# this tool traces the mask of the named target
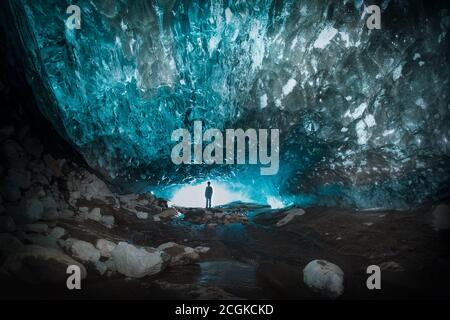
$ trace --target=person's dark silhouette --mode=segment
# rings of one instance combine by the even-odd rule
[[[207,185],[205,192],[206,204],[206,208],[211,208],[211,201],[213,193],[213,189],[210,182],[208,182]]]

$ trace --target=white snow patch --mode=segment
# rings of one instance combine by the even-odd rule
[[[225,11],[226,22],[228,25],[231,21],[233,16],[233,14],[230,8],[227,8]]]
[[[427,105],[423,98],[419,97],[421,98],[418,98],[415,102],[415,104],[423,109],[426,109]]]
[[[351,46],[352,45],[350,39],[349,34],[344,32],[339,32],[341,38],[345,43],[345,45],[347,48]]]
[[[358,139],[358,144],[362,145],[367,143],[367,142],[369,139],[369,134],[366,129],[368,128],[363,120],[361,120],[357,123],[356,127],[356,131]]]
[[[220,41],[220,39],[215,36],[214,36],[209,40],[208,45],[208,50],[210,54],[215,50]]]
[[[276,99],[275,102],[276,107],[281,108],[282,108],[282,104],[280,99]]]
[[[284,96],[285,96],[289,95],[297,84],[297,81],[295,79],[291,78],[292,79],[289,79],[287,83],[283,86],[282,91]]]
[[[396,81],[402,76],[402,65],[399,65],[393,72],[393,80]]]
[[[376,125],[376,122],[374,116],[371,114],[369,114],[365,117],[364,122],[366,123],[367,127],[371,128],[372,127]]]
[[[324,29],[321,32],[316,40],[313,45],[315,48],[324,49],[336,35],[339,31],[333,27],[329,26]]]
[[[268,98],[267,94],[265,94],[260,97],[260,108],[263,109],[267,107],[268,103]]]
[[[357,107],[353,113],[348,110],[347,111],[344,116],[347,117],[349,117],[353,119],[356,119],[362,116],[363,112],[364,113],[368,106],[367,103],[362,103]]]

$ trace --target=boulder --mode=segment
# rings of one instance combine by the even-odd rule
[[[57,209],[58,207],[57,201],[50,195],[47,196],[40,200],[41,201],[44,208],[44,210],[48,210]]]
[[[114,195],[109,189],[105,183],[95,175],[88,172],[83,172],[80,178],[74,175],[69,175],[67,182],[67,187],[70,192],[79,192],[79,198],[83,198],[90,201],[90,200],[95,199],[101,200],[106,203],[115,204],[118,202]]]
[[[94,270],[101,276],[102,276],[107,272],[108,268],[105,262],[99,260],[95,262],[94,261],[93,266]]]
[[[89,208],[87,207],[79,207],[78,209],[80,213],[86,213],[86,215],[89,211]]]
[[[5,262],[4,267],[9,274],[21,280],[32,284],[49,283],[65,285],[67,278],[67,268],[72,265],[76,265],[80,267],[81,273],[81,279],[85,279],[87,274],[84,266],[60,251],[50,248],[33,245],[26,246],[9,256]]]
[[[54,227],[50,233],[49,235],[54,238],[56,239],[60,239],[62,237],[66,234],[66,230],[64,228],[60,227]]]
[[[145,248],[141,247],[139,248],[125,242],[120,242],[112,252],[111,254],[118,272],[128,277],[139,278],[156,274],[164,270],[167,264],[167,259],[162,251],[150,248]]]
[[[305,214],[305,211],[302,209],[296,208],[298,209],[293,209],[288,211],[288,213],[284,218],[277,222],[276,226],[279,227],[283,226],[292,221],[295,217],[300,216]]]
[[[435,230],[437,231],[441,231],[450,230],[450,205],[448,204],[440,204],[434,209],[432,214],[433,216],[433,225]]]
[[[47,210],[44,210],[42,216],[41,220],[48,221],[55,221],[59,218],[59,214],[57,210],[55,209],[51,209]]]
[[[128,194],[124,195],[118,195],[118,196],[120,203],[131,206],[135,206],[138,202],[138,198],[140,196],[137,194]]]
[[[36,198],[23,198],[20,202],[18,206],[12,209],[11,212],[13,215],[14,220],[20,224],[33,223],[41,219],[43,212],[43,206],[41,202]]]
[[[99,250],[102,257],[110,258],[111,256],[112,251],[115,249],[116,245],[114,242],[104,239],[98,239],[96,243],[96,248]]]
[[[142,212],[138,211],[136,215],[138,219],[144,220],[148,219],[148,213],[146,212]]]
[[[115,221],[115,220],[114,216],[108,215],[103,215],[100,222],[105,226],[110,229],[113,228]]]
[[[11,216],[0,216],[0,232],[13,232],[16,230],[16,226],[14,221]]]
[[[79,191],[74,191],[69,193],[69,204],[75,207],[78,200],[80,199],[81,195]]]
[[[36,173],[38,174],[34,174],[32,178],[32,183],[35,184],[39,184],[44,186],[48,186],[50,182],[49,181],[47,177],[40,173]]]
[[[117,272],[117,269],[115,264],[114,259],[111,258],[107,260],[106,259],[105,264],[107,268],[107,270],[114,272]]]
[[[0,194],[5,201],[12,202],[18,201],[21,197],[21,192],[19,187],[13,183],[10,179],[6,178],[0,181]]]
[[[158,214],[154,216],[154,220],[157,221],[170,219],[178,215],[178,211],[176,209],[172,208],[165,210]]]
[[[199,246],[193,249],[197,252],[197,253],[204,254],[210,251],[210,248],[209,247]]]
[[[2,145],[1,151],[8,167],[10,168],[25,169],[27,165],[27,159],[26,154],[22,147],[16,142],[12,140],[6,140]]]
[[[22,169],[13,168],[8,171],[7,180],[9,181],[16,186],[22,189],[26,189],[30,188],[31,184],[31,176],[30,172],[23,169]]]
[[[74,259],[84,262],[95,262],[99,260],[101,255],[99,250],[95,248],[93,244],[85,241],[71,238],[65,241],[65,245],[66,249],[71,255]]]
[[[158,247],[159,250],[163,251],[171,257],[170,266],[178,266],[192,264],[198,261],[200,257],[197,251],[192,248],[172,242],[167,243],[163,244]]]
[[[74,212],[72,210],[68,209],[64,209],[60,212],[59,217],[63,219],[67,219],[70,218],[74,216]]]
[[[101,209],[99,208],[94,208],[87,214],[87,218],[91,220],[93,220],[99,222],[101,221],[102,217],[101,213]],[[80,209],[81,211],[81,208]]]
[[[36,158],[40,158],[44,150],[43,146],[41,142],[38,138],[28,136],[24,141],[24,147],[27,153],[28,153]]]
[[[334,299],[338,297],[343,294],[344,290],[344,272],[336,265],[324,260],[313,260],[304,268],[303,273],[303,279],[306,285],[314,291],[326,297]]]

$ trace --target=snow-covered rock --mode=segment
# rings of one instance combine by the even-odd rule
[[[120,242],[112,252],[112,256],[114,260],[117,271],[126,276],[134,278],[141,278],[147,276],[156,274],[160,272],[165,268],[167,261],[162,251],[150,248],[138,248],[125,242]]]
[[[336,265],[324,260],[313,260],[304,268],[303,273],[303,279],[306,285],[314,291],[319,293],[324,296],[334,299],[338,297],[343,294],[344,290],[344,272]]]
[[[15,221],[19,223],[34,223],[42,218],[43,210],[43,206],[41,202],[36,198],[22,198],[18,206],[11,209],[10,211],[12,214]]]
[[[8,171],[7,179],[12,183],[22,189],[26,189],[30,188],[31,184],[31,175],[29,171],[22,169],[13,168]]]
[[[210,248],[209,247],[199,246],[197,247],[195,247],[194,250],[199,253],[202,254],[204,254],[210,251]]]
[[[96,247],[100,252],[101,256],[104,257],[110,258],[111,256],[112,251],[115,249],[116,245],[114,242],[104,239],[98,239],[96,243]]]
[[[138,219],[144,220],[148,219],[148,214],[147,212],[143,212],[139,211],[136,215]]]
[[[99,260],[101,255],[99,250],[95,248],[93,244],[85,241],[72,238],[65,241],[66,250],[70,253],[72,257],[78,260],[85,262],[95,262]]]
[[[60,227],[54,227],[51,231],[49,235],[54,238],[56,239],[60,239],[62,237],[66,234],[66,230],[64,228]]]
[[[94,208],[87,214],[87,218],[91,220],[93,220],[99,222],[101,221],[102,217],[101,213],[101,209],[99,208]]]
[[[101,218],[100,222],[105,226],[110,229],[113,228],[115,221],[115,220],[114,216],[110,215],[105,215]]]
[[[86,171],[83,171],[79,176],[72,174],[69,175],[67,181],[67,187],[70,193],[72,203],[73,202],[82,198],[88,200],[97,199],[102,201],[106,203],[115,204],[119,202],[111,191],[110,191],[105,182],[98,178],[97,176]]]

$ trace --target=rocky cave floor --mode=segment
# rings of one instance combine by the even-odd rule
[[[0,197],[0,275],[2,298],[133,299],[306,299],[325,298],[320,292],[314,292],[303,283],[303,269],[311,260],[322,259],[337,264],[345,273],[345,289],[340,299],[435,298],[448,298],[450,285],[450,257],[448,232],[436,232],[433,227],[433,205],[412,211],[359,211],[347,209],[318,207],[275,210],[262,206],[239,203],[211,209],[168,208],[165,200],[156,198],[150,193],[121,195],[111,192],[107,184],[85,168],[67,159],[57,159],[45,152],[42,143],[35,137],[26,134],[18,134],[12,125],[0,129],[2,158]],[[82,291],[66,289],[67,265],[78,264],[83,272]],[[382,290],[369,291],[366,286],[366,268],[374,263],[382,269]],[[146,266],[142,268],[142,259],[147,259]]]

